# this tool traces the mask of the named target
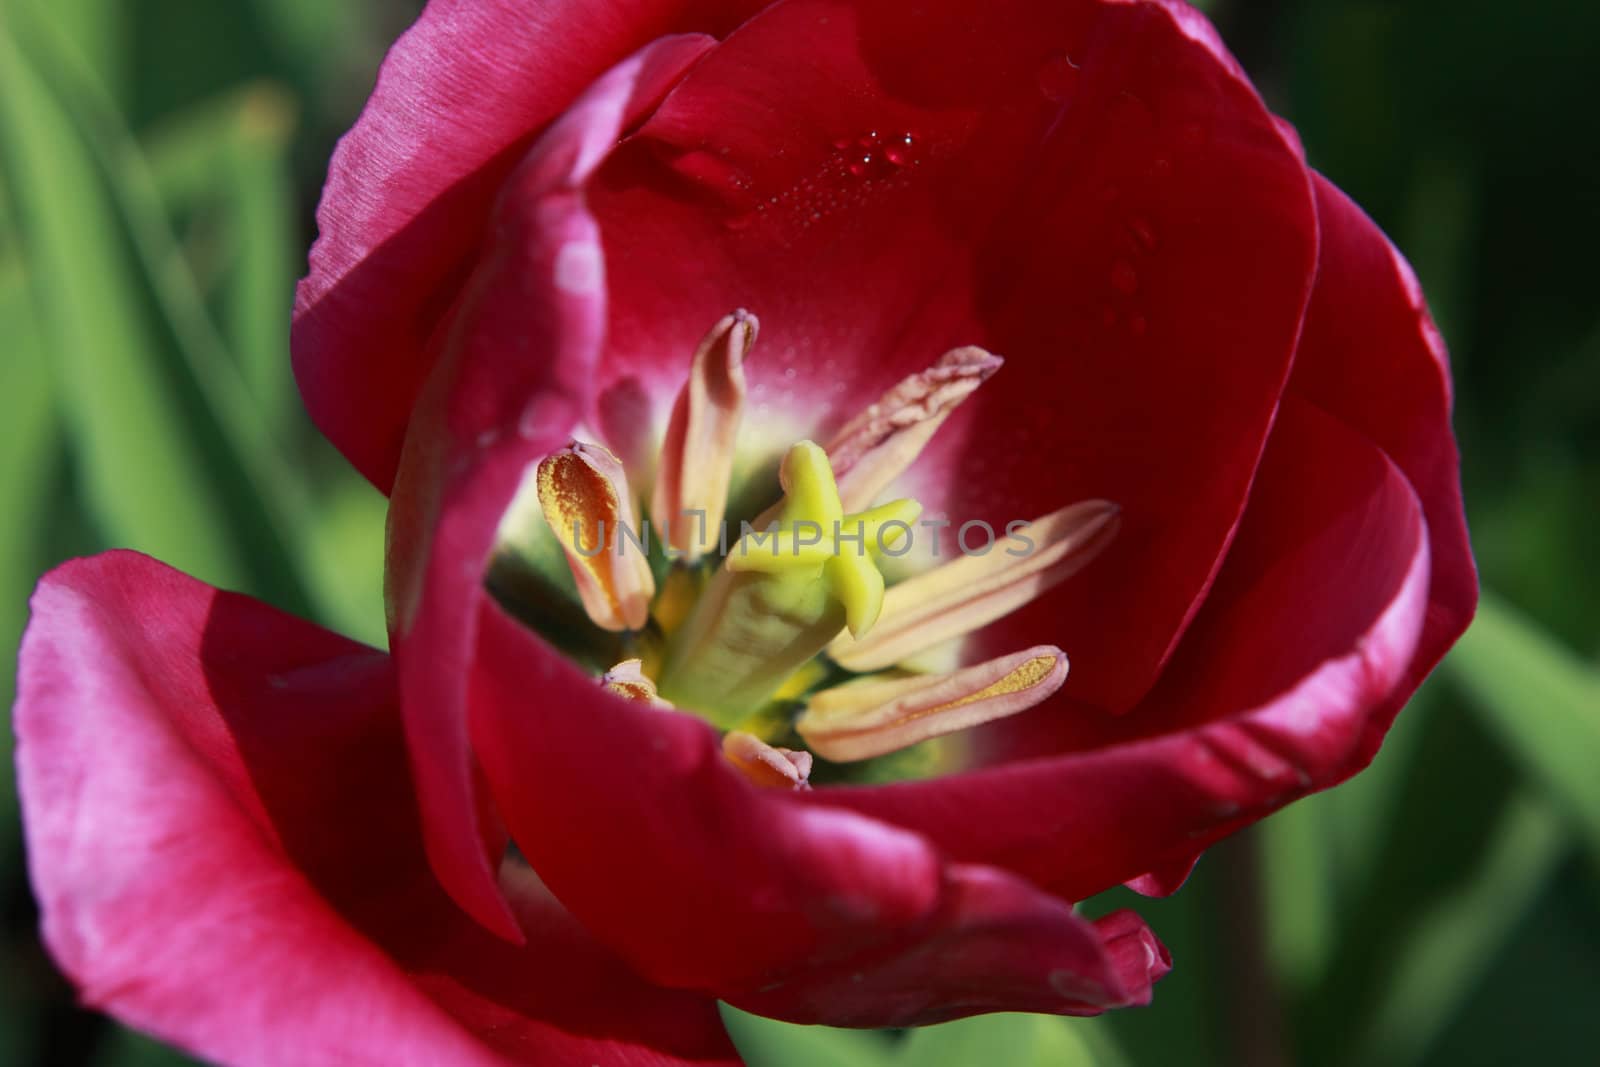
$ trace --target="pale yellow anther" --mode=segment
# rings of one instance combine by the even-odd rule
[[[642,543],[622,463],[603,446],[575,442],[541,462],[537,470],[537,494],[545,517],[564,550],[586,613],[595,624],[609,631],[638,630],[646,624],[655,584]]]
[[[950,673],[885,680],[862,680],[814,694],[795,728],[814,753],[836,763],[869,759],[1026,710],[1054,694],[1064,682],[1068,668],[1066,654],[1052,646],[1039,646]]]
[[[655,684],[644,672],[642,659],[629,659],[618,663],[602,676],[601,684],[604,689],[623,698],[661,708],[673,708],[671,703],[659,697]]]
[[[749,732],[733,731],[725,735],[723,741],[723,752],[728,761],[753,783],[761,787],[800,790],[809,789],[808,778],[813,765],[813,757],[811,753],[772,746]]]
[[[730,572],[802,577],[813,574],[826,580],[829,591],[843,607],[849,632],[859,636],[870,630],[883,610],[885,582],[874,560],[883,553],[895,551],[910,534],[910,526],[922,512],[918,502],[902,499],[862,513],[844,514],[827,454],[813,442],[802,441],[792,447],[783,462],[779,477],[786,494],[773,529],[748,532],[732,549],[725,563]]]
[[[869,635],[842,634],[829,646],[829,655],[842,666],[859,673],[887,668],[942,642],[976,630],[1030,602],[1083,567],[1112,541],[1120,524],[1120,509],[1109,501],[1093,500],[1072,505],[1046,516],[999,540],[984,555],[961,555],[940,566],[895,585],[885,596],[882,613]]]
[[[677,397],[661,452],[660,465],[651,502],[651,514],[664,543],[693,563],[717,545],[725,512],[737,440],[747,392],[742,363],[754,344],[759,320],[740,309],[717,323],[693,355],[687,382]]]
[[[869,506],[894,479],[908,469],[952,412],[1003,364],[1003,359],[973,345],[949,351],[929,369],[907,377],[844,426],[828,444],[827,451],[837,478],[842,505],[847,512]]]

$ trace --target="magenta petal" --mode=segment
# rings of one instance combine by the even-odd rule
[[[646,1065],[735,1062],[709,1001],[650,988],[583,935],[549,899],[521,884],[513,892],[535,944],[521,951],[497,941],[456,911],[432,881],[419,850],[389,658],[239,596],[218,592],[135,553],[117,553],[65,565],[41,582],[23,649],[17,710],[19,779],[31,874],[48,946],[88,1003],[207,1059],[240,1065],[317,1063],[498,1065],[510,1061],[578,1066],[619,1060]]]
[[[561,446],[592,405],[592,371],[603,339],[606,296],[603,257],[580,186],[618,140],[714,42],[688,35],[659,40],[604,75],[535,144],[507,186],[495,229],[496,241],[467,288],[442,362],[430,380],[410,430],[390,513],[390,628],[399,667],[406,721],[429,852],[441,880],[462,908],[510,940],[519,935],[494,880],[502,836],[482,807],[467,741],[463,700],[474,647],[477,603],[495,530],[528,466]]]
[[[1200,858],[1198,849],[1194,854],[1180,857],[1176,860],[1125,882],[1126,887],[1144,896],[1159,897],[1169,896],[1182,887],[1192,873]]]
[[[1288,399],[1280,416],[1238,537],[1210,596],[1154,692],[1129,715],[1115,718],[1065,702],[1041,706],[986,736],[995,757],[1019,760],[946,779],[866,790],[820,790],[809,795],[813,803],[840,804],[926,834],[960,860],[1000,865],[1073,900],[1155,871],[1143,888],[1158,888],[1210,842],[1298,797],[1339,782],[1364,766],[1411,685],[1411,664],[1426,613],[1429,566],[1427,532],[1415,494],[1398,469],[1365,439],[1303,401]]]

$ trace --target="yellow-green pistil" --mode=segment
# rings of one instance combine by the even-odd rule
[[[695,707],[726,728],[764,706],[791,673],[818,654],[846,628],[858,638],[872,627],[882,609],[885,585],[876,561],[882,554],[897,551],[922,511],[919,504],[907,498],[857,513],[845,515],[826,451],[808,440],[794,445],[784,459],[780,476],[786,495],[771,526],[749,531],[736,544],[670,645],[658,685],[661,696],[677,705]]]

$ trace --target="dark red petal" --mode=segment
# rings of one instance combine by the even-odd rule
[[[844,806],[929,835],[961,861],[994,863],[1075,900],[1150,871],[1174,873],[1209,842],[1303,795],[1336,783],[1364,765],[1411,684],[1411,665],[1426,613],[1429,566],[1427,531],[1416,496],[1400,471],[1365,439],[1303,401],[1286,399],[1238,537],[1215,587],[1156,689],[1132,714],[1118,718],[1068,703],[1045,704],[985,736],[994,756],[1016,761],[951,778],[872,789],[814,791],[812,802]]]
[[[313,419],[359,470],[387,493],[394,479],[407,421],[432,364],[430,342],[478,252],[499,188],[532,138],[608,67],[656,37],[676,30],[699,29],[720,33],[732,27],[750,3],[645,0],[596,6],[583,0],[432,0],[414,26],[392,47],[363,115],[335,152],[318,214],[320,235],[311,255],[310,272],[297,291],[293,337],[296,376]]]
[[[1317,233],[1309,177],[1296,150],[1201,21],[1177,7],[1111,3],[975,5],[948,0],[912,5],[786,0],[744,25],[694,70],[596,179],[592,199],[608,251],[611,318],[601,386],[669,400],[700,334],[734,306],[759,314],[764,332],[749,361],[752,438],[821,435],[898,379],[958,344],[981,344],[1008,363],[953,419],[901,487],[956,522],[1030,520],[1077,499],[1108,496],[1124,507],[1118,543],[1060,594],[993,631],[994,652],[1057,640],[1075,656],[1068,692],[1119,712],[1145,694],[1211,578],[1238,518],[1289,367],[1312,277]],[[906,133],[913,137],[901,166],[888,157]]]
[[[1173,894],[1185,883],[1200,859],[1200,851],[1196,850],[1193,854],[1181,856],[1173,862],[1129,880],[1124,884],[1130,889],[1145,896],[1164,897]]]
[[[1109,946],[1064,904],[995,869],[952,867],[920,836],[851,813],[797,805],[790,794],[753,788],[723,757],[714,730],[696,718],[612,697],[485,598],[472,689],[473,740],[518,847],[585,927],[663,985],[702,989],[780,1018],[859,1025],[897,1025],[1007,1007],[1081,1012],[1142,999],[1155,972],[1131,966],[1121,945]]]
[[[432,881],[420,852],[389,658],[237,595],[221,593],[131,552],[67,564],[41,582],[22,654],[17,711],[19,779],[31,874],[50,950],[90,1004],[207,1059],[241,1065],[325,1062],[388,1064],[541,1064],[735,1062],[709,1001],[649,987],[585,936],[535,885],[512,886],[533,944],[521,951],[498,941],[461,915]]]
[[[949,868],[944,908],[919,938],[878,957],[820,971],[804,972],[755,992],[723,995],[735,1006],[800,1022],[873,1027],[923,1025],[990,1011],[1020,1011],[1092,1016],[1110,1008],[1150,1003],[1152,983],[1170,970],[1170,956],[1142,921],[1130,911],[1119,912],[1093,923],[1078,917],[1069,905],[993,868],[956,865]]]
[[[1428,525],[1432,568],[1429,609],[1418,652],[1412,664],[1412,687],[1422,679],[1470,622],[1477,603],[1478,583],[1464,519],[1457,450],[1450,423],[1452,392],[1447,353],[1409,264],[1369,218],[1335,186],[1319,175],[1316,184],[1322,241],[1318,275],[1290,388],[1370,439],[1392,458],[1418,492]]]
[[[603,339],[606,298],[603,256],[580,186],[627,129],[714,43],[703,35],[663,38],[607,73],[535,144],[507,186],[492,244],[467,289],[442,361],[431,378],[411,425],[390,512],[390,629],[399,666],[406,722],[430,855],[442,882],[464,909],[508,939],[519,936],[493,878],[503,840],[481,805],[467,740],[463,700],[473,652],[477,602],[496,527],[529,466],[561,446],[592,404],[592,371]]]

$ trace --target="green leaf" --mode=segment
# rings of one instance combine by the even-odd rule
[[[1541,786],[1545,788],[1584,835],[1593,854],[1600,858],[1600,671],[1580,660],[1497,598],[1485,594],[1475,622],[1446,662],[1453,678],[1465,688],[1484,721]]]
[[[726,1005],[721,1005],[723,1020],[739,1052],[751,1067],[883,1067],[892,1062],[890,1041],[874,1032],[784,1023],[749,1014]]]
[[[1090,1037],[1096,1021],[1060,1018],[1053,1016],[1004,1013],[980,1016],[912,1030],[901,1045],[895,1060],[896,1067],[968,1067],[988,1063],[999,1067],[1117,1067],[1123,1062],[1104,1030]]]
[[[1510,935],[1554,874],[1567,851],[1567,834],[1560,818],[1542,798],[1515,795],[1500,816],[1490,845],[1475,872],[1459,882],[1448,895],[1421,914],[1392,953],[1393,967],[1379,979],[1374,1011],[1344,1061],[1355,1066],[1405,1067],[1419,1062],[1491,966]]]

